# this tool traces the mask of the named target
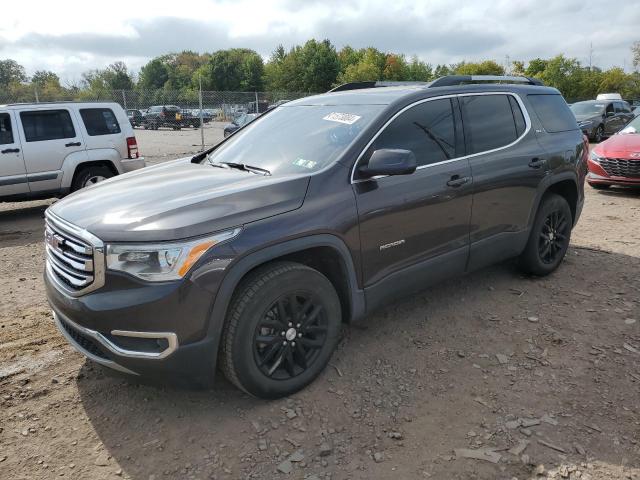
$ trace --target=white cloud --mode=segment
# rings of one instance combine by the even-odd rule
[[[102,67],[116,60],[124,60],[135,71],[153,56],[186,49],[203,52],[232,47],[250,47],[265,57],[280,43],[287,47],[311,38],[329,38],[338,48],[348,43],[356,47],[373,46],[383,50],[419,55],[424,60],[433,64],[470,60],[493,59],[502,62],[507,54],[513,60],[525,60],[564,53],[586,63],[592,42],[594,64],[602,67],[621,66],[631,67],[630,45],[640,38],[636,28],[640,21],[640,9],[636,1],[611,0],[606,4],[593,0],[566,0],[562,2],[542,4],[537,0],[478,0],[469,2],[388,0],[272,0],[190,0],[186,2],[159,0],[150,1],[112,0],[107,3],[75,0],[60,2],[39,0],[28,2],[3,2],[0,26],[0,58],[12,58],[23,64],[30,73],[38,69],[53,69],[67,79],[77,79],[83,70]]]

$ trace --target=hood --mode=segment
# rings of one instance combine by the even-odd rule
[[[576,121],[579,123],[585,121],[591,120],[594,121],[603,119],[601,114],[584,114],[582,115],[575,115]]]
[[[209,234],[296,209],[302,205],[309,181],[309,176],[264,176],[239,170],[218,168],[207,164],[193,164],[187,158],[141,169],[106,181],[77,192],[52,205],[50,211],[65,220],[89,231],[105,242],[150,241],[168,241]]]
[[[620,158],[640,161],[640,134],[615,134],[605,141],[599,144],[594,148],[594,152],[601,157],[614,158]]]

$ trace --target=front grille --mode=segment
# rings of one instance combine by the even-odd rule
[[[634,160],[615,158],[604,158],[599,160],[599,162],[608,175],[612,176],[634,178],[640,178],[640,159]]]
[[[97,357],[104,359],[109,360],[109,358],[101,349],[96,341],[80,332],[72,327],[66,322],[62,319],[59,319],[60,323],[64,329],[69,335],[78,345],[79,347]]]
[[[45,239],[47,262],[51,272],[59,282],[72,291],[81,291],[90,286],[94,281],[94,260],[93,247],[85,241],[69,234],[47,219],[45,226]]]

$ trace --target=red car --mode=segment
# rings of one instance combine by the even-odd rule
[[[588,163],[588,172],[587,181],[591,187],[598,189],[605,189],[613,185],[640,186],[640,116],[633,120],[619,132],[593,148]]]

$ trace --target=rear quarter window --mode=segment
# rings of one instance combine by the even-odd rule
[[[80,109],[80,114],[85,125],[88,135],[93,136],[116,134],[120,133],[121,130],[114,113],[111,109],[105,108],[91,108],[87,109]]]
[[[565,131],[576,130],[579,128],[575,117],[562,96],[557,94],[529,94],[528,98],[533,108],[541,122],[545,130],[550,133],[556,133]]]

